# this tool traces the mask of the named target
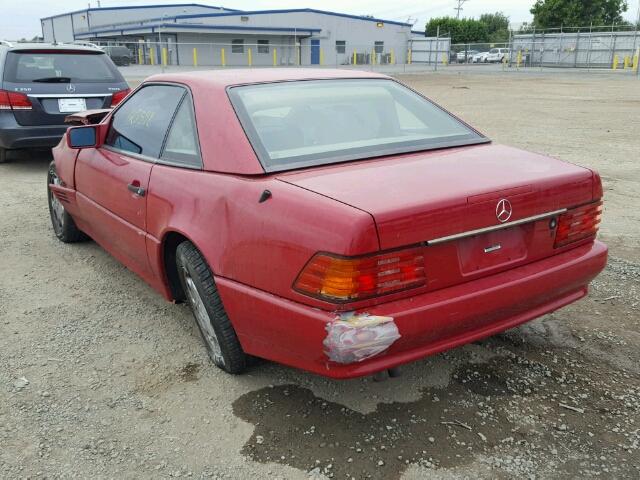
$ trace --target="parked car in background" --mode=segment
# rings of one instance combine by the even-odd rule
[[[129,93],[129,87],[116,67],[103,50],[92,47],[66,44],[18,43],[0,42],[0,163],[6,162],[8,150],[23,148],[50,148],[56,145],[66,130],[65,117],[71,113],[89,109],[108,108],[116,105]]]
[[[472,58],[472,63],[487,63],[487,58],[489,54],[488,50],[485,52],[480,52],[475,54]]]
[[[474,55],[478,53],[478,51],[476,50],[463,50],[459,52],[458,52],[456,56],[456,59],[458,63],[466,63],[471,62],[472,59]]]
[[[390,77],[371,72],[315,69],[250,69],[155,75],[149,78],[98,124],[71,127],[55,150],[48,174],[48,198],[54,234],[63,242],[79,241],[88,235],[169,300],[189,303],[212,361],[226,372],[241,373],[250,354],[336,378],[356,377],[382,371],[509,329],[571,303],[587,295],[589,282],[606,266],[607,247],[595,239],[602,210],[602,185],[597,172],[545,156],[491,143],[488,138],[424,97]]]
[[[509,60],[510,49],[506,48],[492,48],[489,52],[485,60],[489,63],[498,63]]]
[[[127,47],[123,46],[103,46],[102,49],[107,53],[114,63],[118,66],[127,66],[131,64],[133,56],[132,52]]]

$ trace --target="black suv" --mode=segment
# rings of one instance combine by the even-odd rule
[[[20,43],[13,44],[0,40],[0,163],[7,161],[7,151],[11,149],[28,148],[50,148],[56,145],[66,130],[64,120],[66,116],[83,110],[110,108],[120,102],[129,92],[128,85],[108,55],[97,47],[69,44]]]

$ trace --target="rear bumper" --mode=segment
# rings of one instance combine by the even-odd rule
[[[330,362],[323,351],[323,341],[327,335],[326,324],[335,320],[335,314],[306,306],[221,278],[216,280],[225,307],[246,352],[261,357],[333,378],[351,378],[370,374],[409,362],[495,334],[556,310],[585,296],[590,281],[605,268],[607,257],[607,246],[597,241],[543,260],[485,278],[448,288],[376,306],[366,310],[369,314],[393,317],[401,336],[385,353],[365,361],[346,365]]]
[[[13,114],[10,112],[0,112],[0,147],[7,149],[32,148],[51,148],[58,144],[68,127],[67,125],[42,126],[22,126],[17,123]]]

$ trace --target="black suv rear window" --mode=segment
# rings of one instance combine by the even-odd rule
[[[124,81],[120,73],[104,52],[95,53],[91,52],[29,51],[14,51],[8,53],[4,77],[4,81],[16,83],[32,82],[55,83],[71,82],[75,83],[90,82],[98,83],[107,82],[120,82]]]

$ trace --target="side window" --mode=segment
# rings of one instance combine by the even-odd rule
[[[232,42],[232,47],[231,49],[232,53],[244,53],[244,40],[242,39],[233,39]]]
[[[181,99],[185,94],[185,89],[180,87],[167,85],[150,85],[139,90],[115,112],[105,143],[107,145],[122,150],[151,157],[158,158],[171,120]]]
[[[191,167],[201,167],[202,164],[199,152],[196,127],[193,114],[193,110],[191,98],[187,95],[182,102],[177,112],[169,131],[161,159]]]
[[[269,40],[258,40],[257,43],[257,49],[258,53],[269,53]]]
[[[340,40],[336,40],[336,52],[339,53],[344,54],[346,51],[346,41]]]
[[[382,54],[384,51],[384,42],[382,41],[375,41],[374,43],[374,47],[375,53],[380,54]]]

